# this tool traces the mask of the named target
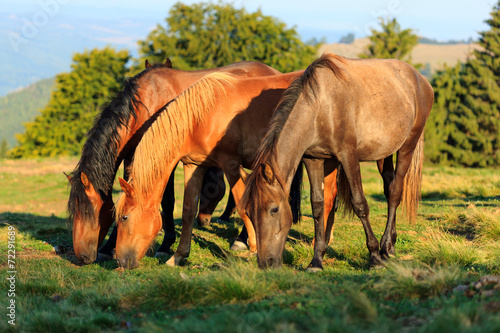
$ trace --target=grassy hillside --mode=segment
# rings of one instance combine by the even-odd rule
[[[15,257],[16,327],[9,325],[6,318],[0,322],[0,332],[88,332],[111,331],[150,332],[440,332],[500,332],[500,243],[500,175],[497,170],[433,167],[424,169],[423,196],[416,224],[398,220],[397,258],[386,269],[369,270],[364,233],[359,220],[338,216],[334,228],[334,237],[326,253],[323,272],[315,275],[304,270],[312,256],[313,227],[307,184],[303,194],[303,220],[292,227],[284,254],[284,267],[279,270],[258,270],[255,258],[247,253],[230,253],[229,246],[242,224],[236,214],[230,223],[213,223],[207,228],[194,228],[190,258],[179,268],[166,267],[164,259],[153,258],[150,253],[136,270],[123,272],[112,262],[82,266],[76,261],[72,251],[71,226],[64,217],[67,197],[67,181],[61,172],[73,169],[76,159],[0,161],[0,197],[9,199],[0,205],[0,247],[6,250],[0,258],[0,274],[8,277],[7,243],[8,231],[15,229]],[[381,181],[374,163],[364,163],[362,169],[364,190],[371,209],[370,216],[375,234],[380,238],[385,227],[386,207]],[[176,175],[176,232],[180,233],[181,191],[183,187],[182,169]],[[4,278],[0,282],[6,304],[10,283]],[[215,217],[221,213],[223,205],[219,205]],[[496,278],[484,277],[496,273]]]
[[[21,90],[9,94],[0,98],[0,127],[0,141],[6,139],[10,148],[16,144],[15,134],[24,132],[24,128],[23,123],[32,121],[41,109],[48,103],[54,83],[54,78],[49,78],[37,82]]]

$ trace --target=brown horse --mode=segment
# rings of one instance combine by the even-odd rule
[[[315,240],[314,257],[310,266],[321,269],[331,224],[326,226],[327,234],[317,221],[321,216],[323,196],[321,189],[323,164],[326,160],[332,171],[339,163],[351,190],[349,200],[356,215],[361,219],[365,232],[371,267],[382,264],[381,258],[394,254],[394,245],[396,241],[395,214],[403,196],[409,215],[415,215],[418,202],[423,158],[423,130],[433,103],[433,90],[427,80],[411,66],[399,60],[355,60],[333,55],[324,55],[309,66],[300,79],[296,80],[284,94],[283,102],[278,106],[259,151],[241,203],[254,224],[257,240],[259,267],[280,266],[286,237],[290,228],[289,208],[286,200],[292,177],[303,155],[310,158],[311,198],[315,223]],[[371,228],[369,220],[369,208],[362,189],[359,161],[377,161],[380,172],[384,180],[384,190],[388,203],[388,216],[386,229],[381,241],[381,247]],[[391,156],[397,152],[397,162],[395,172]]]
[[[169,59],[164,66],[151,66],[146,61],[146,70],[126,81],[123,89],[100,114],[96,119],[93,127],[89,132],[87,140],[82,150],[81,159],[69,178],[71,187],[68,208],[70,218],[73,222],[73,244],[76,257],[86,264],[93,262],[97,256],[97,248],[103,240],[114,220],[114,207],[111,194],[113,182],[118,168],[123,160],[127,167],[133,156],[134,151],[144,131],[154,119],[156,111],[172,100],[196,81],[210,73],[219,72],[226,72],[248,77],[280,74],[275,69],[260,63],[246,61],[215,69],[194,71],[173,70]],[[173,179],[168,184],[162,204],[164,209],[165,239],[159,251],[168,252],[171,245],[175,240],[175,234],[172,211],[174,206]],[[99,251],[109,256],[114,247],[116,236],[115,230],[105,247]],[[212,182],[224,184],[223,179]],[[221,178],[222,173],[216,177]],[[214,209],[214,204],[209,209]]]
[[[253,163],[256,151],[265,133],[274,109],[278,103],[283,92],[295,78],[299,77],[302,72],[252,78],[237,77],[224,74],[213,74],[202,79],[185,91],[165,108],[144,135],[136,150],[130,170],[131,182],[119,179],[124,193],[116,204],[118,232],[116,254],[120,266],[126,268],[136,268],[161,226],[158,208],[165,184],[178,160],[182,161],[185,167],[185,186],[182,219],[183,223],[181,235],[177,250],[167,264],[176,265],[189,255],[193,222],[201,186],[201,177],[206,167],[212,166],[221,167],[227,178],[236,202],[238,202],[244,190],[240,166],[249,168]],[[239,211],[249,235],[249,245],[251,250],[256,251],[254,228],[243,211]]]

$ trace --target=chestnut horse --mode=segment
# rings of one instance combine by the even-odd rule
[[[136,268],[161,227],[161,221],[158,210],[164,187],[175,165],[181,160],[185,167],[185,186],[182,219],[183,224],[179,244],[174,255],[166,264],[177,265],[189,255],[193,222],[199,196],[202,176],[206,167],[220,167],[227,178],[236,202],[238,202],[244,190],[240,166],[249,168],[253,163],[256,151],[265,133],[274,109],[281,97],[282,93],[294,79],[300,76],[303,71],[266,77],[243,78],[221,73],[212,74],[202,79],[185,91],[166,107],[146,132],[136,149],[133,162],[130,169],[130,183],[120,178],[120,183],[124,192],[116,204],[116,210],[118,230],[116,253],[119,266],[126,268]],[[244,211],[239,211],[249,235],[250,250],[256,251],[254,228]],[[302,179],[301,173],[297,178]]]
[[[410,217],[414,218],[420,192],[421,173],[423,160],[423,131],[433,103],[433,91],[431,85],[419,72],[407,63],[397,60],[353,60],[327,53],[312,63],[298,80],[294,81],[286,92],[272,119],[269,129],[259,148],[252,175],[248,178],[246,190],[240,203],[254,224],[257,240],[258,267],[281,267],[284,245],[291,224],[288,204],[286,199],[293,175],[303,155],[312,158],[308,171],[311,179],[311,199],[315,221],[315,234],[314,257],[310,266],[321,269],[328,236],[324,236],[325,229],[316,221],[321,215],[323,197],[320,189],[324,161],[331,165],[331,169],[340,164],[350,190],[349,200],[352,208],[363,224],[372,267],[382,264],[382,259],[395,253],[394,247],[396,240],[395,215],[402,198]],[[388,215],[386,228],[379,247],[379,243],[370,226],[368,205],[362,189],[359,161],[376,161],[384,182],[384,191],[388,204]],[[394,172],[393,153],[397,153],[396,168]],[[326,230],[331,230],[331,225],[327,225]]]
[[[93,128],[89,131],[87,140],[83,147],[81,157],[75,169],[69,177],[71,187],[68,208],[70,218],[73,222],[73,244],[76,257],[85,264],[93,263],[97,256],[97,248],[103,240],[114,220],[114,207],[112,199],[112,187],[117,170],[123,160],[126,168],[131,161],[136,146],[145,130],[155,117],[155,112],[166,104],[195,82],[209,73],[218,72],[226,72],[244,76],[262,76],[280,74],[274,69],[261,63],[246,61],[215,69],[194,71],[173,70],[169,59],[165,65],[150,66],[146,61],[146,70],[125,82],[123,90],[103,110],[96,119]],[[165,193],[164,200],[162,201],[165,237],[159,252],[168,252],[171,245],[175,240],[175,233],[173,221],[173,177]],[[114,230],[107,244],[99,251],[109,257],[116,241],[116,231]],[[216,181],[210,180],[215,186],[218,182],[223,186],[222,174],[218,174]],[[212,203],[206,212],[209,216],[215,207]],[[215,199],[215,205],[221,197]]]

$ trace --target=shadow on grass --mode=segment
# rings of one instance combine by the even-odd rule
[[[421,203],[425,205],[426,204],[432,204],[438,201],[451,202],[459,201],[459,204],[453,203],[448,204],[451,206],[463,206],[468,204],[469,202],[474,201],[475,204],[482,207],[500,207],[500,196],[484,196],[472,195],[468,196],[464,194],[464,197],[457,197],[457,195],[453,195],[446,192],[441,192],[435,191],[433,192],[428,192],[422,195],[422,199]]]
[[[370,268],[369,262],[370,258],[367,250],[366,255],[360,256],[353,255],[351,256],[347,256],[342,253],[337,251],[329,246],[326,250],[326,254],[325,258],[331,258],[336,260],[345,262],[353,268],[363,270],[369,270]]]
[[[21,233],[41,242],[42,243],[36,243],[25,245],[20,253],[26,252],[30,250],[36,250],[49,251],[51,246],[53,251],[62,258],[76,264],[79,262],[74,255],[72,240],[72,227],[70,223],[67,219],[54,216],[43,216],[25,213],[10,213],[0,213],[0,225],[11,225],[16,227],[17,233]]]

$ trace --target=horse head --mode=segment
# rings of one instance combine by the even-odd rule
[[[75,255],[79,260],[85,264],[89,264],[95,261],[97,254],[97,249],[99,245],[103,240],[109,228],[113,221],[113,201],[109,198],[104,200],[92,184],[85,173],[81,172],[79,177],[66,176],[70,182],[72,195],[71,194],[69,204],[70,217],[73,221],[73,243]],[[80,188],[83,187],[83,192]]]
[[[278,175],[269,163],[263,163],[255,169],[246,182],[247,188],[241,202],[241,207],[247,214],[254,224],[256,232],[257,252],[257,260],[259,268],[266,268],[270,267],[277,268],[281,266],[282,262],[282,256],[287,236],[292,224],[293,217],[291,208],[288,199],[288,193],[284,190],[283,183]]]
[[[143,207],[137,199],[136,193],[133,186],[122,178],[118,178],[123,192],[116,205],[117,225],[118,225],[117,234],[116,257],[119,266],[128,269],[138,268],[140,260],[146,253],[162,226],[162,221],[158,207],[153,207],[149,206]],[[140,223],[142,219],[148,223]]]

